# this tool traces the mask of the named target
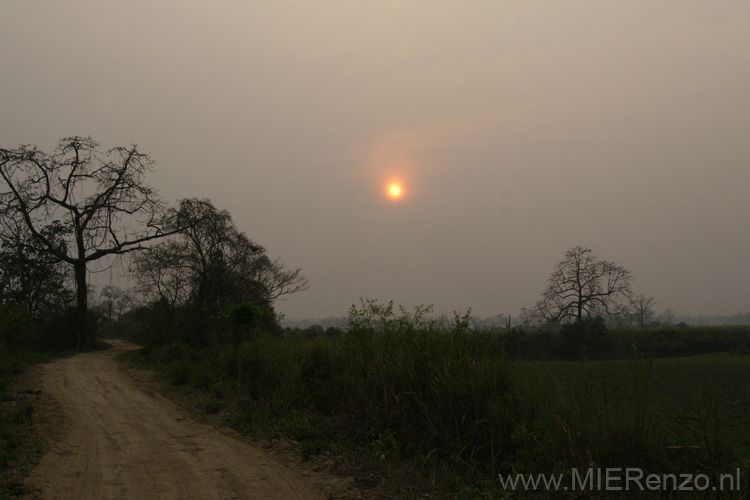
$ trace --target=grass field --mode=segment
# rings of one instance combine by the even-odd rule
[[[723,353],[711,353],[700,355],[672,358],[641,359],[637,361],[622,360],[569,362],[565,361],[518,362],[517,366],[524,376],[538,379],[544,386],[571,400],[579,399],[586,394],[597,393],[616,402],[628,396],[628,388],[632,388],[634,363],[638,365],[642,378],[648,377],[648,411],[658,413],[668,418],[679,419],[686,416],[709,415],[714,409],[718,418],[719,438],[738,460],[750,461],[750,355]]]
[[[742,468],[744,477],[750,459],[750,355],[720,352],[680,357],[652,358],[633,351],[631,359],[575,361],[532,361],[507,357],[496,334],[451,333],[409,328],[375,332],[364,330],[347,334],[311,336],[291,333],[276,337],[259,337],[246,341],[239,353],[243,371],[238,372],[237,350],[199,350],[177,342],[144,351],[140,356],[174,382],[210,392],[212,413],[235,407],[232,420],[244,432],[287,436],[299,442],[304,456],[345,449],[360,457],[379,456],[401,467],[407,461],[437,487],[430,491],[431,497],[456,500],[505,497],[495,480],[498,474],[571,474],[571,470],[592,467],[637,467],[654,474],[693,473],[713,477]],[[533,498],[559,498],[536,492]],[[700,495],[685,498],[711,498]]]
[[[291,330],[278,334],[254,334],[239,338],[231,328],[219,328],[200,342],[159,310],[144,316],[134,338],[145,346],[136,356],[176,384],[206,392],[210,400],[205,410],[226,415],[240,431],[261,435],[282,435],[299,442],[303,457],[340,451],[370,469],[372,456],[400,471],[407,468],[422,476],[431,489],[409,492],[447,499],[500,498],[519,493],[499,487],[498,474],[568,474],[587,468],[636,467],[654,474],[702,474],[710,478],[745,467],[750,459],[750,341],[750,328],[671,328],[610,331],[597,323],[578,331],[548,329],[502,333],[472,330],[467,317],[457,317],[447,325],[431,322],[428,308],[417,308],[412,312],[365,300],[360,308],[351,308],[349,331]],[[397,498],[413,498],[405,489],[395,491]],[[558,498],[540,493],[535,498]],[[588,361],[562,361],[584,358]]]

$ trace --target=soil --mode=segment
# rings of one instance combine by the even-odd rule
[[[251,442],[228,429],[202,421],[185,408],[156,391],[146,372],[120,366],[118,355],[135,347],[122,341],[109,341],[114,347],[108,350],[84,353],[33,367],[23,383],[34,397],[34,426],[39,433],[45,452],[29,473],[23,490],[25,499],[306,499],[355,499],[364,497],[356,488],[354,478],[334,474],[314,462],[302,464],[282,443],[264,447]]]

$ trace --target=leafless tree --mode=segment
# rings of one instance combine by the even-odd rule
[[[131,293],[116,286],[104,286],[99,293],[99,303],[97,307],[104,316],[108,322],[113,322],[119,320],[122,315],[136,305],[136,301]]]
[[[674,322],[677,315],[671,308],[667,308],[662,314],[660,319],[663,326],[672,326]]]
[[[612,262],[599,260],[590,248],[578,246],[569,249],[548,280],[548,286],[539,302],[535,306],[536,315],[547,322],[556,323],[574,321],[581,324],[583,319],[603,315],[615,315],[621,313],[631,293],[630,285],[632,278],[630,271]]]
[[[630,313],[637,326],[644,329],[648,324],[653,316],[653,306],[655,302],[653,297],[647,297],[641,294],[630,298]]]
[[[167,230],[165,224],[168,211],[157,195],[143,180],[154,164],[148,155],[139,152],[136,146],[116,147],[105,152],[98,150],[99,144],[90,138],[76,136],[62,139],[53,154],[47,154],[34,147],[22,146],[15,149],[0,149],[0,176],[3,182],[0,202],[6,212],[20,218],[35,240],[48,254],[72,267],[76,286],[76,319],[75,324],[78,349],[90,348],[92,339],[87,324],[87,265],[93,261],[142,249],[144,243],[161,238],[180,229],[173,224]],[[43,228],[55,223],[64,229],[62,243],[45,235]]]

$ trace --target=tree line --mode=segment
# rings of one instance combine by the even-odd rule
[[[203,325],[217,319],[232,305],[245,303],[254,305],[258,326],[279,329],[273,305],[279,297],[306,289],[308,283],[300,268],[291,268],[269,257],[264,249],[236,227],[228,211],[216,208],[210,200],[197,198],[183,199],[174,207],[163,201],[145,179],[155,166],[153,160],[134,145],[101,151],[97,142],[90,138],[76,136],[62,139],[51,155],[25,144],[13,149],[0,149],[0,264],[0,305],[18,307],[34,318],[65,309],[70,311],[77,349],[91,349],[96,325],[90,324],[88,269],[93,262],[130,256],[131,270],[142,298],[148,303],[189,310],[193,321]],[[653,315],[653,298],[632,293],[632,272],[619,264],[598,258],[589,247],[577,246],[569,249],[551,274],[540,301],[523,312],[525,322],[566,325],[580,328],[600,317],[626,317],[645,328]],[[103,300],[111,306],[115,298],[104,295]]]
[[[19,309],[34,318],[70,310],[76,349],[91,349],[96,327],[90,320],[88,271],[93,262],[132,256],[131,271],[147,304],[159,302],[169,307],[188,309],[196,321],[211,321],[235,303],[253,304],[259,320],[269,326],[278,324],[272,303],[281,296],[307,288],[307,280],[300,268],[291,268],[269,257],[262,246],[253,242],[236,227],[228,211],[218,209],[207,199],[182,199],[175,208],[165,202],[146,181],[146,175],[154,169],[154,161],[134,145],[101,151],[99,143],[88,137],[75,136],[61,139],[51,155],[27,144],[11,149],[0,148],[0,294],[0,306]],[[114,297],[103,297],[113,305]]]

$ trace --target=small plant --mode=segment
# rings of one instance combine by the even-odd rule
[[[223,407],[223,403],[219,400],[215,399],[202,403],[201,408],[208,414],[215,414],[220,412]]]
[[[176,385],[184,385],[189,383],[192,369],[192,363],[187,359],[182,359],[180,360],[174,360],[164,367],[164,375]]]
[[[411,313],[399,304],[398,309],[399,314],[395,314],[393,300],[384,305],[378,304],[377,299],[360,299],[361,306],[351,305],[349,312],[349,331],[366,331],[380,333],[397,332],[403,334],[428,329],[435,329],[437,321],[429,317],[433,310],[431,305],[417,305]]]

